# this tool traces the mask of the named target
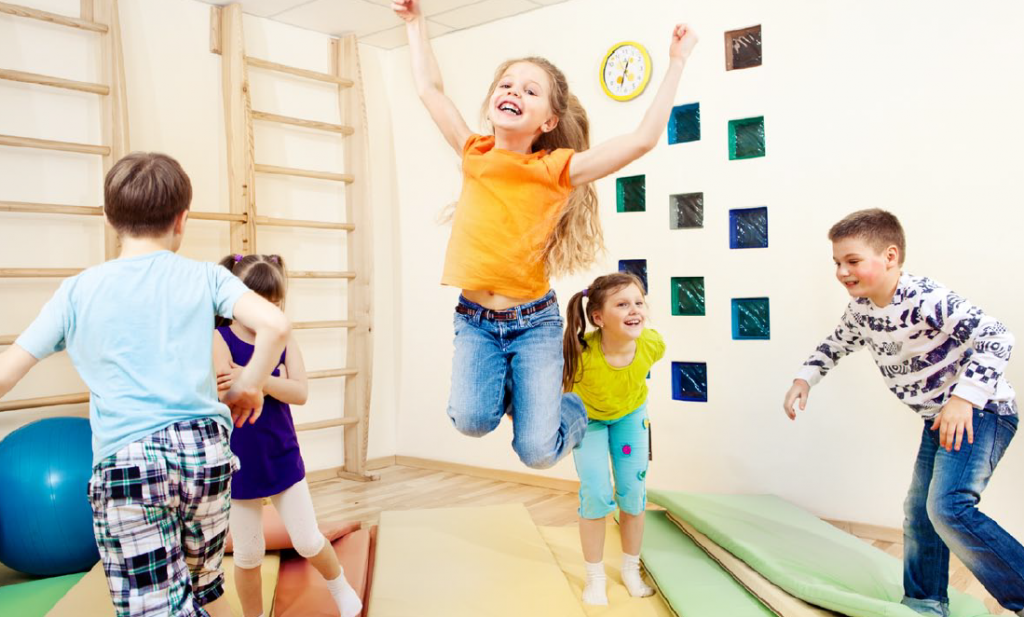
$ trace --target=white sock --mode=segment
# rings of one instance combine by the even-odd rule
[[[639,555],[631,555],[623,552],[622,575],[623,582],[631,596],[636,597],[646,597],[654,594],[654,589],[644,583],[640,574],[640,560]]]
[[[342,571],[336,579],[326,581],[328,588],[337,606],[342,617],[357,617],[362,610],[362,601],[356,592],[347,581]]]
[[[603,562],[593,563],[585,562],[586,578],[586,582],[582,597],[584,603],[591,605],[607,605],[608,603],[606,588],[607,579]]]

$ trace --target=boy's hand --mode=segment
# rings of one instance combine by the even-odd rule
[[[795,404],[799,401],[799,407],[802,412],[805,409],[810,387],[808,383],[802,379],[795,379],[791,387],[785,396],[784,407],[784,411],[791,420],[795,420],[796,416]]]
[[[411,22],[421,17],[421,12],[419,4],[419,0],[393,0],[391,6],[392,10],[405,22]]]
[[[973,444],[973,405],[964,399],[954,395],[943,407],[937,416],[933,420],[932,430],[939,430],[940,446],[948,451],[954,450],[959,451],[961,447],[964,432],[966,432],[968,444]]]
[[[686,24],[680,24],[675,26],[672,35],[672,40],[669,51],[670,59],[675,59],[686,60],[690,55],[699,40],[697,34]],[[396,0],[397,3],[402,0]]]
[[[235,381],[223,398],[223,402],[230,407],[233,422],[236,427],[240,427],[247,421],[251,424],[255,422],[261,414],[264,400],[264,395],[261,389],[245,385],[240,381]]]

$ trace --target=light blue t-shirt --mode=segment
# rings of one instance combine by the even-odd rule
[[[175,423],[203,417],[212,417],[231,430],[230,410],[218,400],[212,366],[212,341],[215,313],[231,319],[235,302],[249,289],[223,266],[189,260],[166,250],[139,256],[114,260],[98,265],[64,281],[29,328],[15,342],[38,360],[66,348],[77,371],[90,390],[90,420],[93,437],[93,460],[95,464],[133,442]]]

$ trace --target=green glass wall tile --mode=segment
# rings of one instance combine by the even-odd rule
[[[736,340],[770,340],[770,323],[769,300],[766,296],[759,298],[732,298],[732,338]]]
[[[639,176],[623,177],[617,178],[616,184],[617,198],[617,212],[642,212],[646,210],[645,201],[645,175],[637,175]]]
[[[672,314],[680,316],[702,316],[706,315],[705,290],[705,284],[704,277],[672,277],[671,286]]]
[[[766,156],[764,116],[734,120],[730,121],[728,126],[729,156],[730,160],[746,159]]]

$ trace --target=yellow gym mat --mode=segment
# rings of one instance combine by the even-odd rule
[[[47,613],[47,617],[113,617],[115,613],[106,582],[102,562],[99,562]],[[264,558],[262,566],[263,605],[268,615],[273,603],[280,565],[280,557],[278,552],[269,552]],[[232,557],[229,555],[224,557],[223,566],[225,573],[225,591],[234,614],[241,615],[241,607],[235,588],[233,578],[234,569]]]
[[[604,561],[608,578],[607,590],[609,606],[591,606],[582,604],[582,594],[585,581],[584,562],[580,542],[578,526],[558,527],[539,527],[540,533],[549,546],[569,582],[576,600],[582,605],[588,617],[670,617],[674,615],[659,594],[646,598],[631,598],[621,580],[621,565],[622,557],[619,527],[613,523],[609,523],[606,533]]]
[[[547,544],[521,504],[497,506],[384,512],[380,518],[374,575],[369,604],[369,617],[586,617],[584,612]]]

